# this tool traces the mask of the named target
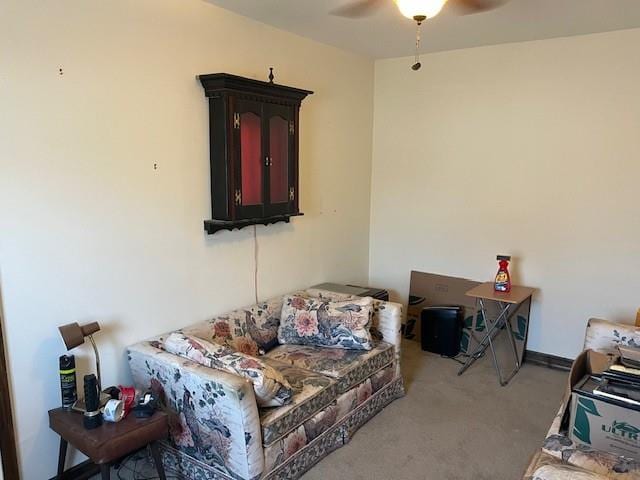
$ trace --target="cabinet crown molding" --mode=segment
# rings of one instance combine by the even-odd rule
[[[259,97],[263,101],[271,101],[274,103],[289,103],[294,105],[298,105],[309,95],[313,94],[313,91],[256,80],[225,73],[214,73],[212,74],[202,74],[197,77],[200,81],[205,91],[205,97],[214,97],[224,93],[234,93],[241,96],[252,96]]]

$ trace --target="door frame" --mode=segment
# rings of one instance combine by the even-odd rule
[[[5,479],[20,479],[14,426],[11,400],[11,396],[9,388],[9,372],[7,365],[5,354],[4,331],[4,324],[1,297],[0,295],[0,415],[5,421],[0,423],[0,454],[2,458],[2,466],[3,474]]]

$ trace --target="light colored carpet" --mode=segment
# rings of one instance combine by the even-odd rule
[[[303,480],[351,479],[356,480],[513,480],[520,479],[533,452],[539,448],[558,409],[567,379],[567,373],[525,363],[520,371],[505,388],[499,386],[489,355],[480,359],[460,378],[456,374],[460,365],[452,360],[421,351],[417,342],[404,342],[403,367],[407,396],[394,402],[360,429],[349,444],[329,455],[304,476]]]
[[[403,370],[407,395],[391,404],[359,430],[349,444],[332,453],[309,471],[302,480],[519,480],[532,454],[539,448],[559,406],[567,378],[568,373],[526,364],[506,387],[500,387],[489,356],[482,358],[461,377],[456,375],[460,365],[454,361],[421,351],[417,342],[405,341],[403,348]],[[130,461],[120,472],[112,472],[112,479],[135,479]],[[155,478],[153,471],[142,459],[137,469],[142,478]]]

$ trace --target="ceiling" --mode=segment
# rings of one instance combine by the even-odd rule
[[[474,15],[456,16],[449,6],[439,16],[425,22],[422,35],[423,41],[422,52],[432,52],[504,43],[577,35],[640,27],[640,0],[512,0],[497,10]],[[373,58],[383,58],[413,55],[415,36],[415,28],[413,22],[402,17],[391,0],[375,15],[362,19],[354,20],[328,15],[331,10],[348,2],[350,0],[204,0],[211,3],[267,24],[328,44]]]

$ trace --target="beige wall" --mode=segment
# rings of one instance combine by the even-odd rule
[[[541,288],[534,304],[529,349],[565,356],[575,356],[582,344],[585,322],[590,315],[631,322],[640,303],[640,204],[638,194],[640,171],[640,54],[640,29],[610,33],[454,51],[423,56],[421,72],[411,72],[409,57],[376,62],[370,265],[370,283],[392,287],[400,298],[406,299],[411,269],[489,281],[495,273],[497,252],[515,255],[514,274],[518,282]]]
[[[266,80],[269,66],[274,66],[277,82],[316,91],[303,104],[301,123],[301,207],[306,215],[287,224],[258,228],[261,298],[327,280],[367,282],[373,79],[372,61],[280,31],[221,10],[201,0],[71,1],[7,0],[0,9],[0,206],[0,269],[22,470],[26,480],[48,478],[55,473],[57,438],[48,429],[45,411],[60,404],[56,360],[65,351],[56,327],[69,322],[99,320],[104,330],[96,337],[103,359],[104,384],[129,381],[124,346],[144,338],[253,302],[253,229],[205,235],[202,224],[210,214],[207,102],[195,75],[222,71]],[[75,349],[84,366],[93,359],[89,348]]]
[[[410,58],[376,62],[374,95],[372,62],[227,13],[200,0],[63,1],[8,0],[0,12],[0,146],[0,275],[24,479],[48,478],[55,471],[56,437],[47,429],[46,410],[59,404],[56,358],[65,351],[55,327],[73,321],[100,320],[104,331],[98,336],[106,385],[129,380],[123,347],[138,340],[253,301],[253,235],[251,229],[205,236],[201,222],[210,215],[206,102],[195,74],[222,71],[263,79],[272,64],[279,82],[317,91],[302,105],[301,206],[306,215],[290,223],[258,228],[261,298],[325,280],[367,282],[391,288],[400,299],[406,297],[411,268],[487,280],[494,274],[496,252],[515,255],[515,280],[541,288],[534,309],[529,348],[571,357],[579,350],[585,319],[592,314],[630,321],[637,303],[640,270],[637,180],[640,170],[640,98],[637,94],[640,60],[633,47],[640,41],[640,30],[456,51],[425,56],[420,73],[409,71]],[[375,100],[373,180],[370,198],[372,96]],[[88,348],[74,350],[84,368],[93,359]]]

